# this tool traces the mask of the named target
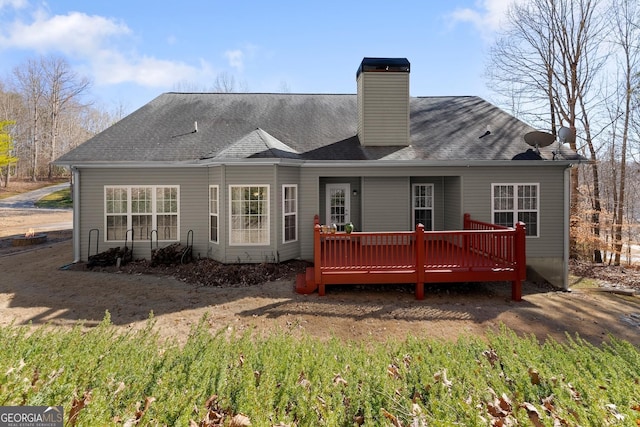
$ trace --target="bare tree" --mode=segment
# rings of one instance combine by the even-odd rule
[[[244,92],[248,92],[248,87],[246,82],[242,82],[238,83],[233,75],[226,72],[220,72],[216,77],[212,90],[215,92],[223,93]]]
[[[31,177],[33,181],[37,181],[38,171],[39,149],[41,128],[40,130],[41,117],[43,106],[43,101],[45,94],[44,77],[38,60],[28,59],[24,64],[15,68],[13,73],[15,77],[17,90],[21,94],[28,109],[29,121],[29,135],[31,163]]]
[[[620,53],[618,63],[621,79],[618,93],[622,95],[618,98],[621,109],[619,116],[621,122],[620,131],[612,134],[615,143],[618,139],[620,143],[619,152],[619,159],[615,159],[619,165],[619,171],[616,191],[614,191],[615,209],[614,221],[615,225],[614,240],[614,264],[619,266],[623,243],[623,229],[625,214],[625,202],[627,179],[627,157],[633,112],[633,100],[635,87],[634,81],[640,65],[640,47],[637,42],[640,38],[640,7],[636,1],[626,0],[616,0],[613,10],[615,27],[614,36],[614,42],[617,46]]]
[[[512,5],[507,16],[508,27],[491,50],[487,74],[492,88],[509,101],[519,99],[519,116],[535,126],[548,128],[554,136],[561,125],[574,129],[591,149],[591,157],[595,159],[589,118],[592,86],[595,77],[606,61],[599,46],[606,28],[596,11],[598,6],[595,0],[532,0]],[[579,180],[578,169],[571,169],[571,214],[572,232],[579,217],[578,212]],[[599,209],[599,191],[594,191],[594,234],[599,232],[597,213]],[[597,163],[592,163],[594,189],[599,186]],[[571,232],[571,255],[577,256],[575,233]],[[569,143],[573,150],[578,151],[577,139]],[[595,257],[600,257],[596,250]]]
[[[68,63],[64,58],[57,56],[46,57],[41,59],[42,72],[45,79],[45,93],[50,121],[48,134],[49,138],[48,144],[49,158],[48,179],[53,177],[53,162],[58,154],[57,147],[60,122],[60,116],[70,107],[80,107],[78,100],[88,89],[90,85],[89,79],[85,77],[81,77],[71,69]]]

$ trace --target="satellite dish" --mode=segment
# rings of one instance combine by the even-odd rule
[[[556,140],[555,136],[549,133],[544,132],[540,131],[534,131],[528,133],[524,135],[525,142],[531,146],[538,148],[541,147],[545,147],[550,145]]]
[[[559,140],[563,143],[568,143],[575,142],[576,136],[575,132],[575,128],[571,128],[563,126],[558,130],[558,134]]]

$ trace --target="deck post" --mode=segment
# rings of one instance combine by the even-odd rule
[[[516,267],[517,271],[515,272],[516,278],[512,283],[512,300],[519,301],[522,299],[522,281],[526,279],[526,228],[524,222],[519,222],[516,224],[515,237],[515,247]]]
[[[313,248],[314,256],[314,281],[316,286],[318,286],[318,292],[321,297],[325,294],[325,290],[324,283],[322,283],[321,264],[321,244],[320,240],[321,238],[320,234],[321,230],[321,227],[319,223],[319,216],[316,214],[314,217],[314,250]]]
[[[425,266],[425,253],[426,249],[425,240],[424,228],[423,224],[417,224],[415,233],[416,257],[415,264],[417,279],[415,293],[416,299],[420,300],[424,299]]]

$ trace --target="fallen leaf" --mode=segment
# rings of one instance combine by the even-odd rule
[[[540,380],[538,371],[532,368],[529,368],[528,371],[532,385],[538,385],[540,384]]]
[[[230,427],[243,427],[250,426],[251,424],[250,419],[246,416],[242,414],[237,414],[232,418],[230,423]]]
[[[74,392],[74,397],[72,401],[68,422],[72,427],[76,425],[77,419],[79,412],[89,404],[91,400],[91,391],[85,391],[82,397],[78,398]]]
[[[490,349],[488,350],[484,350],[482,354],[487,358],[490,363],[492,367],[495,367],[495,364],[498,360],[498,356],[495,350],[494,349]]]
[[[120,382],[117,388],[114,392],[114,397],[125,389],[126,387],[124,382]]]
[[[499,406],[505,411],[510,413],[513,409],[512,408],[512,404],[510,400],[507,395],[503,393],[499,400]]]
[[[400,379],[399,367],[394,364],[390,364],[389,366],[388,364],[387,371],[388,375],[395,379]]]
[[[401,423],[400,422],[397,417],[392,414],[382,407],[381,410],[385,418],[386,418],[391,422],[394,427],[402,427]]]
[[[341,385],[346,386],[348,385],[347,381],[342,378],[340,374],[336,374],[333,379],[333,383],[337,385]]]
[[[553,394],[541,400],[544,408],[548,410],[549,412],[554,413],[555,411],[555,407],[553,404],[553,398],[554,398]]]
[[[500,406],[493,403],[488,402],[487,405],[487,412],[493,417],[499,418],[503,418],[507,416],[509,414],[503,410]]]
[[[530,420],[535,427],[544,427],[544,425],[540,419],[540,414],[536,407],[532,404],[527,402],[525,402],[519,406],[523,408],[526,410]]]
[[[447,375],[447,370],[443,368],[442,372],[439,371],[434,374],[434,378],[435,382],[440,382],[444,385],[448,387],[452,387],[452,381],[448,380]]]
[[[568,387],[571,393],[572,397],[575,401],[581,401],[581,396],[580,392],[576,390],[574,386],[570,383],[567,383],[567,387]]]
[[[617,406],[614,404],[610,403],[605,405],[605,406],[614,417],[615,418],[620,421],[624,420],[625,417],[624,414],[619,413],[618,409],[617,411]]]
[[[136,413],[135,411],[135,416],[136,420],[140,420],[144,415],[149,408],[151,404],[152,403],[156,401],[155,397],[151,397],[147,396],[144,403],[144,407],[141,411],[140,407],[140,403],[138,402],[136,406],[137,406]]]

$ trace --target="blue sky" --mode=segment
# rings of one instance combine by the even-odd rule
[[[250,92],[335,93],[356,93],[355,73],[362,57],[406,57],[411,63],[411,96],[476,95],[491,98],[483,76],[487,50],[508,4],[514,0],[451,0],[345,1],[325,0],[321,2],[237,0],[183,0],[179,1],[117,0],[0,0],[0,71],[3,81],[11,75],[13,68],[28,59],[50,54],[63,55],[77,72],[93,80],[91,93],[98,103],[108,108],[123,107],[129,113],[164,92],[179,89],[207,90],[212,88],[217,75],[225,73]]]

